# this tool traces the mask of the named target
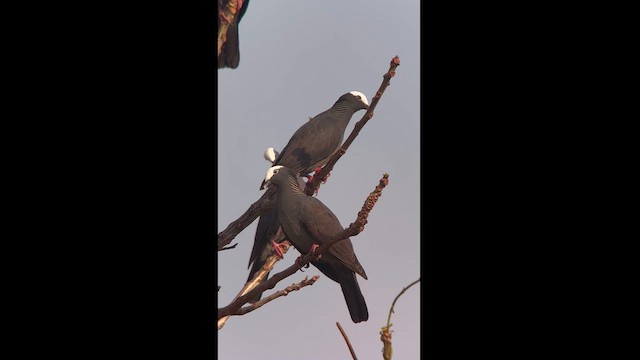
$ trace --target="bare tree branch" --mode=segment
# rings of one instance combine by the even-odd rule
[[[299,290],[303,287],[310,285],[312,285],[318,280],[319,276],[317,275],[309,279],[306,277],[299,283],[291,285],[284,289],[270,295],[262,299],[251,305],[243,307],[239,309],[231,315],[243,315],[259,308],[265,304],[273,300],[282,296],[287,296],[290,292]]]
[[[251,205],[248,210],[235,221],[228,225],[226,229],[218,234],[218,242],[217,246],[219,251],[228,244],[242,231],[248,226],[258,217],[274,207],[275,203],[275,194],[277,191],[275,187],[269,187],[260,199]]]
[[[332,246],[337,242],[357,235],[364,230],[364,226],[367,222],[367,217],[380,196],[382,191],[389,181],[388,174],[384,174],[378,185],[373,192],[369,194],[355,222],[351,223],[348,228],[324,241],[315,251],[311,251],[307,254],[298,258],[295,263],[284,270],[274,275],[268,280],[263,282],[247,293],[237,298],[225,307],[218,309],[218,319],[233,314],[250,299],[257,294],[273,288],[279,281],[293,274],[312,261],[317,261]]]
[[[391,316],[396,302],[403,293],[407,291],[410,287],[419,282],[420,282],[420,278],[403,288],[402,290],[395,298],[389,311],[387,325],[381,328],[380,334],[381,336],[381,340],[383,343],[383,360],[391,360],[392,356],[392,344],[391,339],[392,337],[390,328],[392,325],[390,322]]]
[[[316,191],[320,184],[320,183],[333,168],[335,164],[346,151],[364,126],[373,116],[373,112],[386,88],[390,84],[390,80],[395,74],[395,70],[400,64],[400,60],[398,56],[396,56],[391,60],[389,70],[383,77],[383,81],[375,96],[373,97],[372,102],[362,119],[355,124],[354,129],[338,151],[331,156],[328,162],[318,173],[314,175],[313,179],[306,184],[305,193],[308,195],[312,195]]]
[[[273,268],[277,262],[277,261],[281,260],[280,256],[275,253],[270,255],[267,259],[262,267],[254,276],[250,281],[246,283],[244,287],[234,299],[234,301],[243,295],[248,293],[261,283],[266,276]],[[286,253],[291,245],[289,241],[285,240],[280,244],[283,255]],[[228,320],[229,316],[224,316],[218,320],[218,331],[222,328]]]
[[[346,333],[339,323],[340,322],[336,322],[336,324],[344,339],[348,347],[352,357],[355,360],[357,360],[357,357],[354,350]]]
[[[374,191],[370,193],[357,217],[356,221],[350,224],[348,228],[330,238],[330,239],[322,244],[315,252],[318,258],[318,259],[332,246],[336,243],[349,237],[357,235],[364,230],[364,227],[368,221],[367,219],[376,202],[381,195],[383,189],[388,185],[389,179],[388,181],[389,174],[384,173]]]

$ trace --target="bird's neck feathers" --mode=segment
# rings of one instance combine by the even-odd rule
[[[286,183],[281,183],[282,187],[285,187],[284,191],[280,191],[278,192],[283,194],[278,196],[283,196],[287,197],[293,195],[305,195],[305,194],[303,190],[300,186],[298,182],[298,179],[294,176],[290,176],[286,179]]]
[[[288,182],[289,185],[291,189],[291,192],[295,194],[304,194],[304,192],[302,188],[301,188],[297,178],[293,177],[289,177]]]
[[[338,113],[344,114],[349,118],[358,110],[351,102],[344,100],[341,99],[336,102],[333,106],[331,110]]]
[[[346,128],[352,116],[358,109],[354,108],[353,104],[343,100],[339,100],[329,109],[315,116],[311,121],[322,121],[337,122]]]

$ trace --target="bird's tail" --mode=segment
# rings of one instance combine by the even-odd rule
[[[251,267],[247,281],[248,283],[263,266],[266,262],[270,255],[275,252],[270,240],[272,239],[279,243],[284,240],[284,233],[279,231],[280,229],[277,210],[275,208],[270,210],[261,216],[256,230],[256,234],[254,239],[254,243],[250,257],[249,264]],[[261,293],[250,300],[251,303],[254,303],[261,299]],[[269,272],[265,276],[263,281],[268,278]]]
[[[351,318],[354,323],[358,323],[363,321],[367,321],[369,316],[366,303],[354,273],[350,271],[341,276],[340,283],[342,290]]]

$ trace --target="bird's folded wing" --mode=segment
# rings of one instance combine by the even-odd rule
[[[281,164],[290,168],[297,174],[301,171],[314,167],[319,164],[324,165],[326,159],[341,146],[342,134],[338,131],[341,129],[332,127],[330,122],[325,121],[321,122],[309,122],[300,127],[294,134],[273,164]]]
[[[327,241],[333,236],[344,230],[336,216],[325,205],[315,198],[307,197],[308,201],[305,201],[303,209],[304,216],[301,217],[304,227],[311,236],[314,242],[320,244]],[[345,239],[338,242],[329,249],[329,253],[333,255],[351,270],[357,273],[364,278],[367,279],[366,273],[358,261],[354,251],[352,243],[349,239]]]

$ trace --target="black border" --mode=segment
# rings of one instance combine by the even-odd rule
[[[43,207],[52,226],[45,226],[47,257],[54,263],[39,273],[44,279],[60,268],[66,269],[49,281],[45,296],[37,295],[49,313],[64,314],[55,323],[64,339],[72,337],[79,353],[196,358],[215,356],[215,253],[212,246],[215,233],[215,140],[216,125],[215,12],[212,1],[197,4],[96,5],[83,11],[82,23],[72,27],[64,48],[56,42],[57,51],[48,64],[59,78],[41,91],[57,108],[46,106],[44,117],[54,139],[42,152],[43,156],[64,147],[52,168],[38,174],[57,197]],[[507,355],[543,353],[577,330],[571,327],[567,286],[576,270],[567,270],[574,245],[564,242],[574,228],[557,231],[572,217],[575,182],[566,181],[566,146],[571,142],[571,126],[559,121],[557,107],[574,92],[567,80],[567,62],[552,61],[563,54],[562,26],[546,15],[559,9],[534,9],[527,5],[491,8],[478,4],[437,4],[426,2],[422,11],[422,180],[422,349],[424,357],[439,358],[468,354]]]

